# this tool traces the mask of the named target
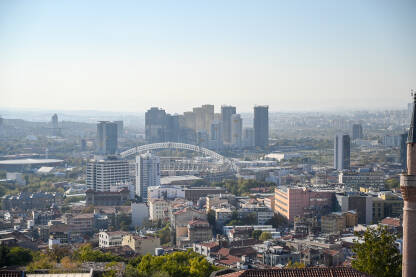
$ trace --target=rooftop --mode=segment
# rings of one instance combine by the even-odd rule
[[[221,275],[223,277],[363,277],[370,276],[363,273],[358,272],[352,268],[346,267],[320,268],[317,267],[313,268],[291,269],[254,269],[244,270],[232,273]]]
[[[61,163],[65,162],[63,160],[55,159],[13,159],[11,160],[2,160],[0,161],[0,165],[27,165],[46,164],[52,164]]]

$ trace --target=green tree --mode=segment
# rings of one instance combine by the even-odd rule
[[[252,233],[252,238],[257,239],[257,241],[262,233],[262,231],[260,230],[254,230]]]
[[[305,268],[305,264],[299,262],[295,262],[293,263],[290,259],[288,263],[285,267],[286,268]]]
[[[33,257],[31,251],[27,249],[20,247],[12,247],[10,250],[8,257],[8,261],[9,265],[14,265],[21,266],[26,265],[33,261]]]
[[[157,234],[160,239],[160,243],[163,245],[169,243],[170,241],[170,225],[168,224],[157,233],[159,234]]]
[[[105,253],[99,250],[93,250],[91,246],[92,245],[87,244],[86,245],[82,245],[80,248],[75,251],[74,252],[73,257],[75,261],[84,262],[112,262],[116,261],[116,262],[124,260],[121,257],[114,255],[111,253]]]
[[[215,211],[213,210],[209,210],[207,214],[207,219],[210,225],[212,226],[216,226],[216,224]]]
[[[259,238],[259,240],[266,241],[271,239],[272,237],[271,233],[269,232],[262,232]]]
[[[288,224],[288,220],[284,216],[279,213],[275,213],[274,216],[265,223],[267,225],[271,225],[275,228],[286,227]]]
[[[395,235],[389,233],[386,227],[380,225],[376,228],[369,228],[361,235],[359,235],[359,240],[354,242],[353,250],[355,254],[355,258],[352,262],[352,266],[357,270],[375,277],[388,277],[401,276],[401,271],[402,257],[395,243],[396,237]]]

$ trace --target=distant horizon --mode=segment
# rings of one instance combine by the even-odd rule
[[[70,109],[66,108],[60,109],[44,108],[22,107],[0,107],[0,116],[2,116],[1,112],[4,111],[29,112],[42,112],[59,113],[72,112],[95,113],[93,112],[102,113],[114,113],[137,114],[143,114],[152,107],[156,107],[165,111],[170,114],[183,114],[183,112],[187,112],[192,111],[192,108],[201,106],[211,103],[204,103],[178,112],[174,111],[170,111],[162,106],[149,106],[149,108],[142,111],[124,110],[94,109],[95,108],[76,109],[78,108]],[[307,110],[301,109],[297,110],[291,109],[273,110],[269,104],[269,113],[335,113],[358,112],[371,112],[394,111],[400,111],[407,110],[407,105],[412,103],[408,102],[402,107],[390,108],[386,107],[362,109],[344,108],[322,109],[313,109]],[[249,110],[239,110],[239,106],[227,103],[222,105],[228,105],[235,106],[237,110],[237,113],[247,114],[249,113],[253,113],[253,109]],[[220,109],[221,105],[217,105],[211,104],[215,106],[215,113],[220,113]]]

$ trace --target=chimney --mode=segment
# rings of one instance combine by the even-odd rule
[[[400,175],[400,190],[401,190],[404,202],[403,213],[403,246],[402,273],[402,277],[412,277],[416,271],[416,242],[414,238],[416,237],[416,94],[412,93],[413,97],[413,111],[407,142],[407,172]]]

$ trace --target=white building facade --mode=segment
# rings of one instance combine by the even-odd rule
[[[89,189],[97,191],[110,191],[112,186],[116,185],[118,183],[123,183],[129,181],[129,168],[128,161],[123,159],[115,158],[104,158],[96,157],[95,159],[91,160],[87,163],[86,174],[86,183]]]

